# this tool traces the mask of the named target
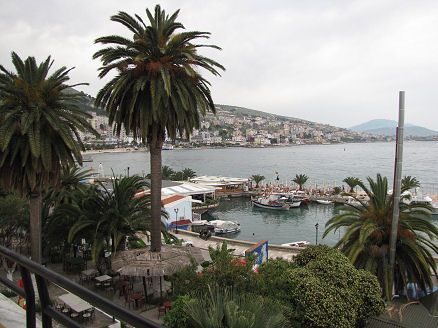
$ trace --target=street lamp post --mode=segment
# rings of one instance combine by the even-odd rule
[[[317,223],[315,224],[316,234],[316,245],[318,245],[318,230],[319,224]]]
[[[174,208],[174,209],[176,216],[176,228],[175,233],[178,234],[178,214],[179,208]]]

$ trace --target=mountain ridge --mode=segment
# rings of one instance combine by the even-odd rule
[[[398,122],[394,120],[380,119],[374,119],[366,122],[349,128],[351,130],[357,132],[374,134],[379,135],[391,136],[395,136],[396,132],[396,127],[398,126]],[[423,127],[410,124],[405,124],[404,131],[404,136],[425,137],[429,136],[438,135],[438,131],[434,131]]]

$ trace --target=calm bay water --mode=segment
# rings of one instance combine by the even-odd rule
[[[241,177],[249,177],[254,174],[263,174],[267,180],[272,180],[278,171],[281,182],[290,181],[297,174],[303,173],[308,175],[313,185],[326,183],[341,185],[344,178],[352,176],[364,179],[369,176],[375,178],[377,173],[385,175],[392,184],[394,163],[395,143],[364,143],[359,144],[316,145],[274,148],[236,148],[163,151],[163,165],[167,165],[178,171],[187,167],[192,169],[199,175],[211,175]],[[270,243],[278,244],[301,240],[307,240],[315,244],[316,234],[315,223],[319,224],[319,242],[323,231],[325,223],[335,212],[334,206],[311,204],[306,208],[291,209],[290,211],[274,211],[252,208],[248,199],[241,198],[223,202],[211,215],[218,219],[231,220],[240,222],[242,231],[232,237],[244,240],[257,240],[268,239]],[[438,193],[438,142],[405,142],[404,149],[402,176],[408,175],[415,176],[429,192]],[[149,152],[134,151],[122,153],[100,153],[92,155],[93,162],[83,164],[87,168],[93,167],[95,171],[101,162],[106,175],[110,175],[112,169],[116,175],[126,174],[128,166],[130,174],[142,174],[149,173]],[[339,234],[330,234],[321,242],[333,245],[339,238]]]

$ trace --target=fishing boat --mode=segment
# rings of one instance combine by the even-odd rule
[[[274,195],[268,195],[270,196],[265,196],[252,198],[252,204],[257,207],[266,209],[277,210],[289,210],[291,206],[285,203],[279,203]]]
[[[296,241],[298,242],[287,243],[281,244],[281,246],[294,247],[306,247],[310,245],[310,242],[306,241]]]
[[[299,200],[295,200],[294,198],[286,197],[281,197],[278,199],[278,203],[281,204],[285,204],[289,205],[290,208],[296,208],[300,206],[301,205],[301,201]]]
[[[316,200],[317,203],[325,205],[333,204],[335,202],[328,200],[321,200],[320,199]]]

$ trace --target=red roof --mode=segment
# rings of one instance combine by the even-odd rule
[[[175,196],[168,197],[170,198],[162,199],[162,202],[163,206],[174,202],[184,198],[187,196],[177,195],[173,195]]]

